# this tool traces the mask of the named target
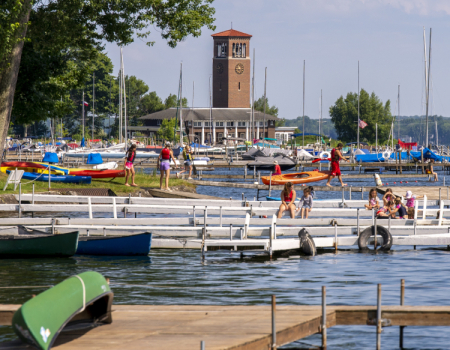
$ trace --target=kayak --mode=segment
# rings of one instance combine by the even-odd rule
[[[37,235],[36,237],[28,236],[20,237],[19,235],[15,236],[3,236],[0,240],[0,258],[21,258],[44,257],[68,257],[74,255],[77,249],[79,231],[69,233],[53,235]]]
[[[75,168],[65,168],[57,166],[51,166],[55,169],[63,172],[69,175],[84,176],[88,176],[92,178],[108,178],[125,177],[125,170],[121,169],[97,169]],[[46,164],[44,163],[37,163],[40,164]]]
[[[30,162],[1,162],[1,172],[6,173],[6,170],[13,170],[18,169],[26,171],[24,172],[47,173],[48,175],[48,169],[49,165],[45,164]],[[52,174],[63,175],[68,173],[56,168],[51,164],[50,168]]]
[[[14,170],[16,170],[16,168],[19,170],[24,170],[25,172],[41,174],[48,174],[48,169],[45,169],[33,167],[9,167],[1,166],[0,169],[1,172],[6,174],[9,169],[9,171]],[[63,172],[59,170],[51,169],[50,173],[56,175],[64,175],[64,172]]]
[[[78,247],[76,254],[85,255],[121,256],[146,256],[149,254],[151,247],[152,233],[142,233],[142,234],[114,237],[106,237],[102,236],[98,237],[94,236],[82,236],[79,238]]]
[[[266,176],[261,177],[262,182],[267,185],[271,184],[272,185],[283,185],[288,182],[292,182],[294,184],[301,184],[314,182],[321,181],[327,179],[330,173],[329,171],[310,171],[312,172],[291,173],[278,175]]]
[[[52,348],[56,339],[61,331],[70,331],[77,332],[77,338],[85,332],[102,324],[112,324],[112,315],[111,308],[114,295],[104,277],[97,272],[87,271],[71,277],[25,302],[14,314],[12,320],[12,328],[20,339],[34,348],[45,350]]]
[[[62,175],[50,175],[50,182],[70,183],[85,184],[91,184],[91,176],[84,176]],[[24,172],[22,179],[35,181],[39,181],[48,182],[49,180],[49,174],[41,174],[28,172]],[[9,174],[11,170],[6,170],[6,173]]]

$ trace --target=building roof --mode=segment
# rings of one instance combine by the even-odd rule
[[[212,108],[212,121],[250,121],[251,113],[251,108]],[[190,108],[184,107],[182,115],[183,120],[202,121],[210,121],[210,108]],[[139,118],[141,120],[158,120],[175,118],[177,114],[177,108],[171,108],[150,114],[149,114]],[[264,112],[254,111],[255,121],[259,121],[264,120]],[[266,120],[278,120],[278,118],[272,115],[266,114]]]
[[[210,35],[213,37],[246,37],[250,38],[253,36],[233,29],[230,29],[225,31],[217,33]]]

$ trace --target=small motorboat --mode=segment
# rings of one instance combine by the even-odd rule
[[[276,157],[256,157],[254,161],[247,164],[248,169],[254,169],[264,171],[274,171],[275,169],[274,161],[277,161],[282,171],[285,171],[295,167],[296,163],[292,158],[281,156]]]
[[[266,176],[261,177],[262,182],[267,185],[271,184],[272,185],[283,185],[288,182],[295,184],[301,184],[314,182],[321,181],[327,179],[330,173],[329,171],[313,171],[309,172],[291,173],[278,175]]]
[[[21,340],[32,347],[42,350],[51,349],[60,332],[71,331],[79,336],[85,332],[100,325],[112,323],[112,315],[111,308],[114,294],[111,290],[107,281],[100,273],[92,271],[87,271],[70,277],[53,287],[41,293],[24,303],[14,314],[12,320],[12,329]]]
[[[94,236],[80,236],[79,239],[78,248],[76,254],[89,255],[118,256],[147,256],[151,250],[152,233],[143,233],[134,235],[114,237]]]
[[[77,249],[79,231],[69,233],[53,235],[49,234],[41,234],[37,235],[33,233],[29,235],[0,236],[0,258],[22,258],[45,257],[68,257],[74,255]]]

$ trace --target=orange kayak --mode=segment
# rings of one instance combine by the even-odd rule
[[[271,180],[271,185],[283,185],[288,182],[292,182],[294,184],[301,184],[315,182],[327,179],[329,175],[330,171],[312,171],[310,172],[292,173],[277,175],[272,175],[271,179],[270,181],[270,176],[261,177],[262,182],[267,185],[269,185]]]

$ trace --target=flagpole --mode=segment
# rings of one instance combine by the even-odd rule
[[[360,146],[360,110],[360,95],[359,78],[359,60],[358,62],[358,115],[357,132],[357,147],[359,150]]]
[[[92,114],[92,140],[94,140],[94,121],[95,103],[95,71],[93,74],[93,97]]]
[[[119,81],[119,143],[122,143],[123,140],[122,135],[122,114],[123,110],[122,105],[122,46],[120,49],[120,62]]]
[[[84,91],[83,89],[82,98],[82,136],[84,139],[85,135],[85,128],[84,111]]]

